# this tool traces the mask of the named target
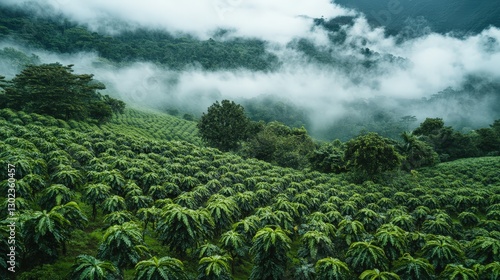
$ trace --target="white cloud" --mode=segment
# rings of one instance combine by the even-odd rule
[[[230,28],[236,36],[255,37],[270,41],[273,49],[284,63],[283,68],[273,73],[253,72],[244,70],[207,72],[197,68],[178,73],[147,63],[137,63],[120,69],[96,68],[91,62],[98,59],[93,55],[85,54],[69,59],[47,54],[41,56],[48,60],[61,60],[76,64],[75,70],[94,73],[97,78],[107,83],[109,88],[118,91],[127,101],[189,105],[198,110],[203,110],[216,99],[240,97],[250,98],[263,94],[279,95],[313,111],[312,119],[319,123],[345,114],[342,102],[379,96],[395,98],[415,98],[428,97],[450,86],[457,87],[471,74],[480,74],[490,78],[500,80],[500,28],[490,28],[479,34],[463,38],[456,38],[448,35],[432,34],[397,44],[395,38],[385,36],[383,28],[372,28],[362,16],[356,19],[353,26],[346,29],[347,37],[345,45],[333,48],[333,54],[353,62],[362,56],[360,52],[361,48],[368,48],[382,54],[390,54],[406,59],[407,65],[403,67],[395,63],[383,62],[376,70],[364,72],[355,67],[346,71],[339,67],[308,63],[296,52],[285,48],[285,44],[297,37],[307,38],[318,45],[325,46],[329,43],[326,31],[319,28],[312,29],[312,18],[327,18],[354,13],[325,0],[214,0],[196,1],[192,0],[174,1],[145,0],[139,1],[107,0],[47,0],[53,7],[74,19],[97,28],[104,18],[117,18],[133,25],[138,24],[165,29],[172,32],[185,32],[206,38],[217,28]],[[9,4],[14,4],[22,1],[4,0]]]
[[[120,19],[132,25],[137,24],[159,28],[163,28],[171,32],[182,32],[194,34],[204,38],[220,27],[237,31],[235,35],[261,38],[267,40],[282,42],[286,42],[297,36],[305,36],[310,28],[312,18],[318,18],[322,16],[328,18],[347,14],[351,12],[334,4],[329,0],[276,0],[272,1],[260,0],[166,0],[148,0],[134,1],[112,0],[46,0],[45,2],[60,12],[94,28],[98,27],[100,23],[110,18]],[[30,0],[5,0],[7,4],[19,4]]]

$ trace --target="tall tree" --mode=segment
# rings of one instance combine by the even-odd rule
[[[198,124],[198,128],[202,139],[209,145],[224,151],[234,150],[239,146],[239,142],[247,137],[250,120],[245,115],[243,107],[235,102],[227,100],[224,100],[220,103],[217,101],[209,107],[206,114],[204,112]]]
[[[110,98],[109,96],[104,98],[98,91],[106,88],[102,83],[94,82],[92,74],[73,74],[73,65],[64,66],[58,63],[51,64],[33,65],[28,66],[12,80],[12,86],[7,87],[5,91],[5,97],[6,101],[4,106],[23,111],[50,115],[54,117],[67,120],[72,119],[82,120],[88,117],[96,119],[100,121],[106,121],[111,117],[113,110],[118,112],[123,110],[124,106],[123,102]]]
[[[382,172],[395,169],[401,164],[401,155],[398,153],[393,145],[389,143],[389,139],[384,138],[375,133],[367,133],[369,134],[359,136],[347,142],[346,147],[345,156],[348,166],[359,173],[371,177]]]
[[[301,168],[306,167],[309,163],[308,159],[315,148],[315,144],[304,127],[300,128],[291,128],[279,122],[274,121],[267,124],[245,144],[244,153],[251,157],[267,161],[284,167]]]
[[[415,169],[421,167],[428,166],[432,166],[436,164],[439,160],[438,154],[436,153],[430,145],[418,139],[415,135],[405,132],[400,135],[404,142],[398,146],[399,150],[404,157],[402,164],[403,168],[407,170]]]

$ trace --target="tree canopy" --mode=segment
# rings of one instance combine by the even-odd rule
[[[0,105],[1,106],[32,113],[43,114],[66,120],[72,119],[77,120],[93,119],[101,123],[109,120],[113,113],[118,113],[123,112],[125,106],[124,102],[110,97],[101,95],[98,91],[106,88],[103,84],[94,80],[92,74],[74,74],[72,69],[73,65],[64,66],[58,63],[50,63],[52,64],[32,65],[28,66],[13,78],[10,85],[4,86],[5,90],[4,100]]]
[[[345,153],[345,158],[347,159],[349,167],[357,171],[370,177],[382,172],[392,170],[398,167],[401,162],[401,155],[396,150],[394,146],[389,143],[389,139],[384,138],[375,133],[367,133],[369,134],[359,136],[347,142],[347,147]]]
[[[198,124],[198,128],[202,139],[209,145],[224,151],[235,150],[239,145],[240,141],[246,138],[248,134],[250,121],[245,115],[243,107],[235,102],[227,100],[224,100],[220,103],[217,101],[208,108],[207,113],[203,113],[201,119]]]

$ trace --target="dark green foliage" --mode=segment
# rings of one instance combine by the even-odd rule
[[[360,275],[359,279],[364,280],[366,279],[373,280],[377,279],[382,280],[400,280],[400,277],[396,274],[392,272],[384,271],[379,271],[381,270],[374,268],[376,269],[371,269],[363,271]]]
[[[445,126],[443,120],[439,118],[427,118],[420,126],[413,131],[413,135],[420,136],[422,140],[430,144],[439,155],[441,161],[454,160],[460,158],[478,156],[479,154],[479,150],[475,143],[476,142],[472,134],[465,134],[455,131],[451,127]]]
[[[462,265],[452,264],[448,264],[442,273],[439,275],[441,279],[454,279],[473,280],[477,280],[479,279],[478,275],[473,269],[467,268]]]
[[[336,140],[329,143],[324,143],[319,146],[312,154],[310,158],[311,167],[319,171],[324,172],[330,173],[331,172],[335,173],[339,173],[347,171],[346,164],[344,157],[345,146],[340,140]]]
[[[91,118],[96,120],[100,123],[108,121],[111,118],[113,111],[119,112],[123,110],[125,104],[121,101],[113,99],[108,96],[104,97],[96,91],[106,88],[102,84],[93,82],[93,75],[87,74],[73,74],[72,65],[64,66],[58,63],[53,64],[31,65],[28,66],[12,80],[12,86],[7,87],[3,98],[6,99],[4,106],[18,110],[23,110],[30,113],[43,114],[66,120],[72,119],[83,120],[87,118]]]
[[[252,241],[253,245],[249,252],[253,255],[253,264],[254,264],[249,280],[278,280],[285,279],[284,277],[289,259],[287,254],[290,249],[291,240],[283,230],[279,227],[275,229],[269,227],[265,227],[257,232]]]
[[[352,279],[351,271],[349,269],[348,265],[344,262],[338,259],[329,257],[317,261],[315,267],[316,274],[317,280],[343,280]]]
[[[422,135],[427,136],[439,133],[440,130],[444,128],[444,121],[440,118],[426,118],[426,120],[422,123],[421,123],[419,127],[414,130],[413,133],[415,135]]]
[[[248,135],[249,120],[244,113],[244,108],[240,105],[228,100],[224,100],[220,103],[217,101],[208,108],[207,113],[203,113],[198,125],[199,132],[201,137],[208,145],[219,149],[223,151],[235,150],[239,145],[241,141],[246,139]]]
[[[423,247],[421,252],[422,256],[430,261],[436,269],[436,271],[440,272],[449,264],[458,262],[463,261],[464,257],[464,253],[459,243],[455,240],[450,237],[444,236],[435,236],[431,235]]]
[[[85,187],[85,190],[83,196],[83,200],[92,205],[92,217],[95,221],[95,218],[97,214],[97,205],[103,203],[110,195],[111,188],[108,186],[104,184],[90,184]]]
[[[138,262],[135,266],[135,280],[185,280],[189,279],[187,275],[184,270],[184,265],[180,260],[166,256],[161,258],[153,257],[149,259]]]
[[[56,210],[48,211],[45,210],[39,211],[25,213],[21,218],[23,222],[22,233],[25,247],[29,249],[26,252],[25,258],[32,260],[30,265],[45,263],[49,263],[55,261],[59,255],[59,249],[63,248],[69,237],[71,222]]]
[[[389,143],[389,139],[384,138],[375,133],[367,133],[369,134],[359,136],[346,143],[345,159],[347,159],[348,167],[361,174],[372,177],[383,172],[396,169],[401,164],[401,155],[396,150],[394,146]]]
[[[100,127],[82,122],[67,122],[50,117],[4,109],[0,113],[0,161],[18,164],[15,207],[19,214],[16,244],[19,256],[19,279],[65,279],[74,269],[75,257],[81,254],[96,256],[100,259],[83,262],[82,271],[94,271],[106,264],[120,261],[124,279],[134,278],[133,266],[145,259],[148,263],[143,271],[146,278],[163,269],[160,261],[152,262],[146,252],[164,256],[172,254],[184,262],[183,270],[190,280],[199,277],[248,279],[252,272],[255,279],[357,279],[364,273],[364,278],[395,279],[394,272],[402,279],[435,279],[450,264],[456,265],[442,275],[449,278],[451,272],[470,273],[470,269],[485,279],[496,279],[500,275],[498,263],[500,196],[498,185],[500,181],[500,157],[465,159],[383,176],[378,184],[368,181],[360,185],[348,181],[349,176],[278,167],[262,161],[247,159],[215,149],[196,146],[183,141],[164,141],[163,134],[153,135],[154,129],[148,123],[164,122],[166,132],[179,123],[178,131],[189,130],[184,139],[189,139],[194,124],[142,112],[128,109],[122,117],[135,119],[136,125],[128,127],[113,122]],[[84,213],[91,213],[94,199],[101,202],[94,204],[106,215],[97,215],[95,221],[87,222]],[[48,193],[55,181],[68,183],[72,187],[54,195]],[[9,176],[0,172],[1,189],[7,194]],[[37,212],[42,201],[56,205],[50,212]],[[293,242],[279,234],[272,224],[287,229]],[[0,197],[4,218],[8,213],[8,201]],[[256,234],[263,227],[274,232],[274,244],[271,232]],[[64,194],[68,189],[74,193],[69,203]],[[38,263],[50,261],[50,265],[33,267]],[[117,224],[104,231],[104,223]],[[7,254],[8,247],[2,245],[1,254]],[[9,234],[4,222],[3,238]],[[137,220],[126,232],[122,229]],[[206,257],[202,269],[199,260]],[[107,247],[110,255],[103,257]]]
[[[478,135],[478,139],[477,144],[479,148],[483,154],[492,155],[500,155],[500,120],[496,120],[489,128],[482,128],[475,131]]]
[[[71,279],[80,280],[110,280],[119,278],[119,272],[117,268],[111,262],[103,261],[97,259],[91,256],[87,255],[79,255],[76,259],[74,264],[72,268]]]
[[[500,262],[500,240],[494,237],[478,236],[470,243],[466,251],[468,257],[477,260],[480,264],[485,264],[493,262]]]
[[[74,196],[74,192],[65,186],[60,184],[55,184],[45,189],[41,194],[40,201],[40,205],[45,209],[51,209],[55,206],[65,204],[72,200]]]
[[[300,264],[298,264],[294,265],[295,269],[294,270],[293,279],[298,280],[311,280],[316,279],[314,265],[301,260]]]
[[[309,125],[308,117],[305,111],[287,100],[283,100],[273,96],[261,96],[250,99],[241,101],[249,118],[257,122],[262,121],[266,123],[276,121],[284,124],[288,126],[298,128],[302,126],[308,127]]]
[[[30,46],[56,52],[66,53],[87,52],[96,52],[102,57],[115,62],[124,62],[147,61],[158,63],[173,69],[179,70],[198,65],[207,70],[247,68],[252,70],[265,71],[275,69],[279,64],[277,56],[267,51],[265,42],[261,40],[236,38],[219,40],[216,36],[207,40],[200,40],[187,34],[180,34],[174,35],[162,30],[141,28],[129,28],[132,29],[112,36],[103,33],[93,32],[86,27],[62,17],[57,18],[41,17],[35,16],[36,11],[48,9],[40,4],[31,9],[16,10],[3,7],[0,10],[0,35],[3,31],[10,33],[12,37]],[[128,23],[112,21],[109,27],[121,29]],[[219,34],[223,35],[226,31],[221,30]]]
[[[415,136],[411,134],[404,132],[401,136],[404,142],[398,147],[400,152],[404,157],[402,163],[402,167],[407,170],[410,170],[422,167],[435,165],[439,160],[438,155],[433,149],[430,145],[420,140]]]
[[[127,222],[120,225],[114,225],[108,228],[105,233],[99,246],[97,257],[104,260],[108,260],[116,264],[121,269],[131,267],[137,263],[143,255],[147,255],[147,248],[145,247],[140,228],[138,225],[133,222]]]
[[[384,251],[387,257],[391,262],[397,259],[401,256],[408,251],[408,242],[406,232],[397,226],[390,224],[385,224],[379,227],[375,235],[375,239],[376,241]]]
[[[229,280],[233,279],[231,275],[228,263],[231,259],[229,257],[217,255],[202,258],[199,262],[199,266],[198,271],[199,273],[198,280]]]
[[[393,263],[393,271],[397,273],[402,279],[413,280],[430,280],[434,279],[434,267],[430,264],[428,260],[423,258],[413,258],[410,254],[406,253]]]
[[[496,16],[500,10],[499,7],[490,2],[483,2],[479,3],[472,0],[467,0],[461,1],[458,7],[456,2],[451,0],[439,1],[420,1],[417,3],[410,0],[403,0],[395,2],[387,1],[342,0],[335,2],[337,3],[358,10],[366,14],[367,21],[378,26],[384,26],[389,34],[396,34],[401,33],[406,36],[410,36],[420,28],[413,25],[411,30],[405,32],[405,27],[409,24],[408,19],[417,18],[422,17],[426,19],[426,23],[422,28],[427,27],[437,32],[443,33],[455,32],[460,33],[464,32],[471,33],[478,33],[491,25],[496,26],[500,26],[500,20]]]
[[[247,156],[259,159],[285,167],[300,168],[305,168],[308,164],[308,157],[315,148],[314,144],[304,127],[300,128],[291,128],[279,122],[272,122],[265,125],[262,130],[253,136],[245,145],[242,152]]]
[[[161,214],[156,231],[158,232],[158,237],[164,244],[168,245],[177,253],[181,255],[185,254],[187,249],[196,247],[203,243],[204,239],[211,236],[214,224],[214,222],[207,211],[203,210],[194,210],[183,207],[176,204],[171,204],[164,208],[164,212]]]
[[[348,250],[346,254],[346,261],[358,274],[368,269],[377,268],[383,271],[387,270],[389,267],[389,262],[385,254],[383,249],[375,245],[370,242],[358,242],[352,243]]]
[[[326,233],[315,231],[308,231],[302,236],[301,241],[301,247],[299,248],[298,255],[300,257],[310,261],[310,263],[314,263],[320,259],[333,255],[334,249],[333,243]]]

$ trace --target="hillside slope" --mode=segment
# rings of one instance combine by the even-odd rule
[[[0,113],[0,163],[15,165],[15,171],[0,174],[1,190],[7,195],[10,181],[15,181],[16,209],[21,225],[17,234],[27,248],[18,247],[20,265],[16,279],[69,279],[77,256],[84,254],[106,260],[115,261],[125,279],[134,279],[135,264],[141,260],[169,256],[182,260],[182,269],[191,280],[197,277],[202,256],[213,254],[234,254],[233,261],[221,259],[223,270],[235,279],[249,279],[251,271],[263,268],[254,255],[262,252],[255,236],[269,231],[287,235],[285,252],[290,258],[282,267],[285,279],[298,279],[294,276],[306,267],[318,274],[332,271],[315,269],[315,264],[337,258],[346,268],[347,279],[355,279],[375,261],[385,270],[397,272],[402,279],[411,279],[391,261],[408,257],[405,253],[423,258],[431,263],[430,276],[440,275],[447,264],[461,264],[471,273],[489,273],[489,267],[499,259],[493,247],[482,247],[483,242],[498,240],[500,228],[498,206],[500,202],[500,157],[470,159],[441,164],[434,168],[419,170],[411,174],[397,173],[382,183],[352,184],[343,176],[282,168],[254,159],[246,160],[233,154],[198,146],[182,141],[165,141],[162,134],[154,133],[161,126],[167,131],[183,130],[163,115],[129,110],[123,120],[100,128],[80,122],[65,122],[42,116],[3,109]],[[430,246],[442,241],[453,246],[454,256],[443,259],[428,253]],[[359,264],[350,257],[361,247],[368,245],[382,256],[377,260],[362,252],[369,264]],[[53,227],[32,226],[51,219],[56,216],[68,221]],[[2,196],[0,218],[8,222],[7,199]],[[237,253],[222,238],[228,236],[238,236]],[[6,254],[8,231],[2,231],[0,254]],[[135,236],[126,242],[110,242],[110,238],[121,239],[124,235]],[[102,189],[101,198],[90,195],[90,189]],[[7,279],[6,270],[2,268],[0,278]],[[319,236],[321,243],[315,243],[311,237]],[[127,122],[136,125],[131,129],[125,129]],[[56,231],[60,239],[51,238]],[[395,241],[387,242],[383,236]]]
[[[335,0],[336,3],[359,10],[366,14],[368,20],[377,25],[387,26],[389,32],[394,34],[399,32],[408,24],[407,19],[416,19],[420,17],[424,19],[433,30],[440,33],[445,33],[454,31],[460,33],[478,33],[491,25],[500,27],[500,8],[499,1],[449,0],[431,1],[433,0],[399,0],[395,1],[391,0],[370,1],[364,0]]]

